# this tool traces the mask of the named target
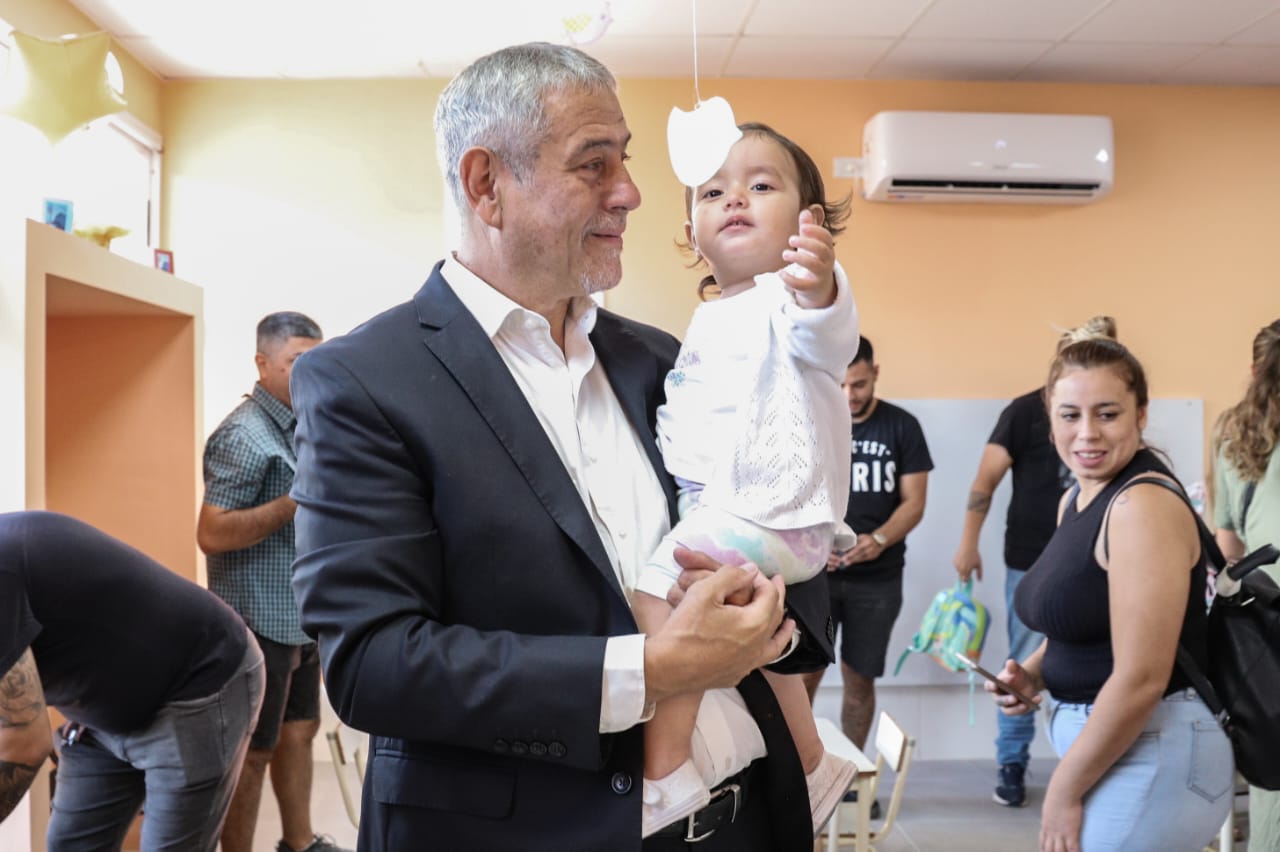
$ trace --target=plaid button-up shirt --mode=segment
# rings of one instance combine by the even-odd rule
[[[205,503],[223,509],[244,509],[264,504],[289,492],[297,465],[293,440],[296,419],[291,409],[256,383],[252,393],[232,411],[209,437],[204,452]],[[280,644],[299,645],[312,641],[301,631],[299,611],[290,586],[292,564],[297,554],[293,520],[249,548],[209,556],[207,560],[210,589],[239,613],[254,632]]]

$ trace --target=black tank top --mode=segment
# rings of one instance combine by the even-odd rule
[[[1015,609],[1025,625],[1049,637],[1040,672],[1053,698],[1072,703],[1092,703],[1113,669],[1107,576],[1093,555],[1107,507],[1116,493],[1135,476],[1150,472],[1173,475],[1154,453],[1145,448],[1081,511],[1076,510],[1075,499],[1069,500],[1057,530],[1015,592]],[[1202,553],[1192,571],[1180,640],[1202,670],[1207,670],[1206,635],[1206,570]],[[1184,674],[1175,664],[1165,695],[1191,685]]]

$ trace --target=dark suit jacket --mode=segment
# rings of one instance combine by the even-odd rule
[[[642,728],[606,735],[598,733],[605,637],[639,632],[590,517],[553,447],[491,342],[442,277],[438,266],[414,299],[307,353],[293,368],[291,394],[297,416],[297,560],[293,582],[305,630],[319,641],[329,695],[343,721],[374,736],[365,784],[360,836],[361,850],[639,850]],[[674,496],[653,439],[654,415],[678,341],[662,332],[601,310],[591,339],[614,390],[674,505]],[[825,607],[826,585],[796,597]],[[788,775],[781,789],[799,790],[799,803],[807,804],[802,780]],[[785,849],[772,841],[744,840],[739,848]],[[771,755],[792,747],[770,743]]]

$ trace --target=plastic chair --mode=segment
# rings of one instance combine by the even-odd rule
[[[879,713],[875,743],[877,754],[874,764],[853,744],[833,722],[821,718],[817,720],[819,734],[827,750],[854,762],[858,769],[853,785],[858,793],[853,831],[840,831],[841,806],[837,808],[826,828],[827,852],[838,852],[839,846],[852,844],[856,852],[873,852],[873,843],[887,836],[892,830],[901,802],[916,740],[907,735],[887,712]],[[882,823],[875,830],[871,830],[870,808],[879,788],[886,766],[896,774]]]
[[[347,758],[343,740],[343,731],[352,731],[339,721],[335,726],[333,731],[325,732],[338,781],[340,793],[349,819],[355,827],[359,828],[360,810],[360,798],[358,788],[354,797],[351,791]],[[363,785],[366,761],[364,750],[364,735],[354,731],[360,738],[352,750],[352,759],[349,764],[353,766],[359,785]]]

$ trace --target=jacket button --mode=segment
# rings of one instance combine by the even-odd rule
[[[529,754],[535,757],[542,757],[546,755],[548,751],[548,747],[544,743],[538,742],[534,742],[529,745]]]
[[[564,758],[567,754],[567,749],[565,745],[557,741],[552,741],[548,747],[548,754],[554,758]]]
[[[624,795],[630,791],[632,787],[632,780],[630,774],[619,772],[613,775],[611,781],[611,786],[614,792],[620,795]]]
[[[509,747],[507,742],[501,738],[494,741],[493,748],[496,753],[506,753]]]
[[[512,741],[510,748],[512,754],[518,756],[522,756],[528,753],[528,745],[522,741]]]

